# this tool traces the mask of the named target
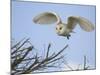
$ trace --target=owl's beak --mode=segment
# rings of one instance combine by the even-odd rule
[[[60,36],[61,36],[60,31],[55,32]]]
[[[61,32],[59,31],[55,32],[58,34]]]

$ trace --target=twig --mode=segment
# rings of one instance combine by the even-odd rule
[[[50,43],[48,46],[48,47],[46,55],[46,58],[48,58],[51,45]]]

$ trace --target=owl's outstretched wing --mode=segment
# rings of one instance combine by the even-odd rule
[[[54,12],[43,12],[45,13],[41,13],[33,18],[33,22],[39,24],[46,24],[59,23],[61,20],[59,16]]]
[[[82,29],[88,32],[92,31],[93,29],[94,31],[94,26],[90,21],[85,18],[78,16],[72,16],[68,17],[68,22],[67,27],[72,30],[73,29],[75,28],[76,24],[79,24]]]

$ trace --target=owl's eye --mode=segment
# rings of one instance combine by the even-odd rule
[[[61,30],[62,28],[63,27],[58,28]]]

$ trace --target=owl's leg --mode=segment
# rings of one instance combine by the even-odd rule
[[[70,39],[68,38],[72,35],[68,34],[67,37],[68,41]]]

